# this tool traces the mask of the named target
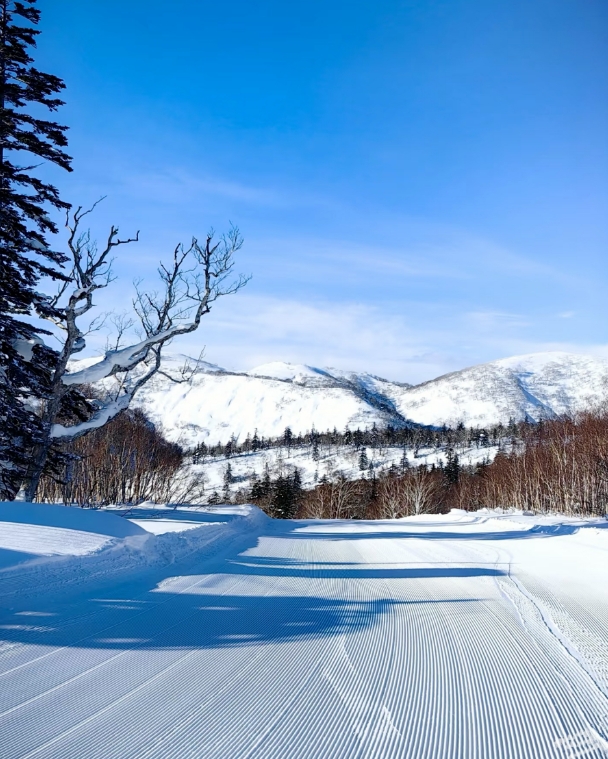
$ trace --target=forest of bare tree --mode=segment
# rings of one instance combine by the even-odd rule
[[[250,435],[241,446],[234,441],[208,448],[202,444],[189,452],[166,440],[141,411],[128,411],[87,436],[65,443],[42,479],[38,500],[70,503],[90,507],[112,504],[134,505],[142,502],[211,504],[223,502],[254,502],[273,517],[382,519],[445,512],[450,509],[513,508],[537,513],[556,512],[565,514],[604,515],[608,507],[608,411],[598,410],[573,417],[496,426],[490,429],[411,428],[316,432],[298,438],[288,431],[278,440],[266,440]],[[296,466],[277,473],[266,468],[262,475],[254,474],[235,491],[230,488],[230,460],[235,456],[271,449],[293,450],[307,448],[311,456],[336,455],[346,447],[359,454],[360,476],[347,478],[341,471],[323,475],[313,487],[304,488]],[[227,463],[223,492],[205,490],[204,464],[220,458]],[[367,465],[367,449],[383,452],[389,446],[403,448],[401,462],[379,470]],[[458,451],[468,445],[488,449],[488,456],[475,465],[461,465]],[[426,445],[443,454],[439,464],[411,464]]]

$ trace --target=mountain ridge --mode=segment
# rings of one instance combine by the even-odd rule
[[[608,394],[608,359],[562,352],[550,352],[516,356],[472,366],[414,385],[391,381],[368,372],[351,372],[334,368],[277,362],[262,365],[245,372],[230,371],[203,361],[189,384],[176,384],[159,374],[137,396],[133,406],[142,408],[169,438],[186,446],[207,443],[225,442],[232,437],[242,440],[256,431],[261,437],[280,437],[288,426],[297,435],[310,431],[391,425],[401,427],[409,425],[454,426],[461,422],[468,426],[485,427],[514,420],[537,420],[577,412],[603,401]],[[177,371],[188,357],[173,355],[166,358],[165,371]]]

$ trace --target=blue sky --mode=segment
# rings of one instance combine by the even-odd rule
[[[237,222],[245,238],[239,269],[254,276],[244,292],[218,303],[199,333],[174,347],[194,354],[205,344],[207,360],[240,370],[274,359],[371,371],[397,380],[420,381],[454,369],[516,353],[560,349],[608,355],[608,8],[605,0],[227,0],[220,3],[203,0],[60,0],[39,0],[43,14],[37,63],[67,81],[66,102],[59,118],[68,124],[75,171],[69,177],[52,173],[68,201],[85,204],[107,194],[92,226],[100,234],[113,221],[126,233],[141,228],[141,243],[124,250],[115,267],[119,276],[103,307],[124,308],[135,276],[152,277],[156,262],[179,241]]]

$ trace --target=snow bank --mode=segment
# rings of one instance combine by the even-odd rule
[[[208,512],[190,508],[174,510],[151,507],[133,510],[133,520],[120,515],[118,511],[88,510],[46,504],[0,503],[0,596],[28,592],[33,586],[37,589],[89,581],[98,577],[159,565],[170,564],[198,551],[208,551],[213,543],[215,549],[221,544],[262,525],[269,518],[255,506],[221,507]]]
[[[6,522],[67,529],[100,534],[105,536],[122,538],[131,535],[142,534],[144,530],[116,514],[102,510],[75,508],[52,504],[13,502],[2,502],[0,506],[0,522]]]

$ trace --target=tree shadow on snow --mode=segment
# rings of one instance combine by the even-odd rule
[[[242,554],[209,567],[210,574],[168,576],[165,581],[142,592],[126,585],[96,597],[76,596],[72,604],[59,604],[39,598],[31,611],[9,611],[0,618],[0,640],[10,643],[63,647],[128,650],[210,649],[321,638],[342,635],[375,625],[395,607],[433,608],[443,604],[471,608],[484,599],[455,597],[402,600],[379,598],[364,600],[335,597],[321,597],[318,590],[328,591],[327,579],[395,579],[483,577],[501,575],[502,571],[492,567],[455,567],[405,568],[386,565],[375,568],[337,563],[311,564],[278,558],[274,560]],[[244,595],[221,593],[225,585],[244,588]],[[233,583],[233,575],[253,578],[251,583]],[[259,577],[274,578],[272,583],[260,581]],[[320,587],[315,582],[316,578],[324,580]]]
[[[362,563],[322,562],[307,562],[287,559],[252,556],[246,556],[227,561],[222,573],[231,573],[273,577],[295,577],[317,579],[383,579],[388,580],[407,579],[458,578],[506,575],[505,571],[494,566],[475,566],[471,565],[459,566],[447,566],[441,565],[421,567],[404,566],[402,561],[397,567],[394,563],[371,562],[372,566]]]
[[[382,530],[373,529],[373,523],[369,523],[369,530],[365,522],[356,522],[358,529],[352,530],[352,522],[337,522],[335,526],[322,523],[318,526],[310,523],[301,523],[289,533],[289,538],[311,540],[344,540],[355,541],[359,540],[408,539],[430,540],[483,541],[512,540],[538,538],[560,537],[574,534],[585,528],[572,524],[537,525],[529,529],[492,531],[474,530],[443,531],[439,530],[431,531],[423,529],[409,531],[397,528]],[[589,525],[595,529],[608,529],[608,522]],[[331,528],[321,531],[321,525]]]

